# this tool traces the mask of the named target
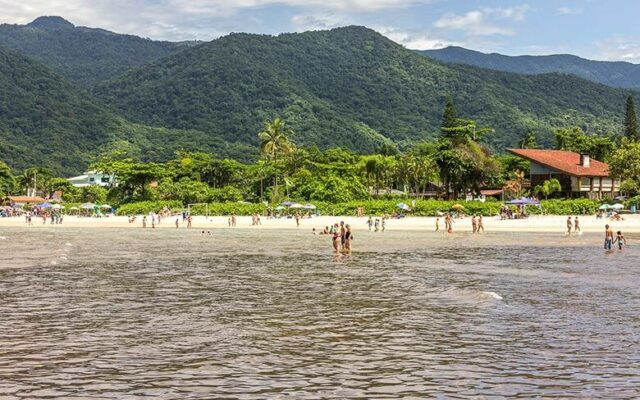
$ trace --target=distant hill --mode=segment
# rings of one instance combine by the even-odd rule
[[[148,127],[143,125],[130,123],[82,91],[77,90],[63,78],[41,64],[25,57],[12,50],[0,46],[0,160],[4,161],[17,171],[29,166],[48,167],[57,173],[69,175],[82,172],[98,153],[121,141],[127,141],[142,160],[163,161],[169,159],[177,149],[210,151],[222,156],[228,156],[243,160],[257,158],[257,151],[240,144],[229,144],[218,138],[193,129],[181,130]]]
[[[26,25],[14,25],[4,24],[0,25],[0,44],[18,51],[47,65],[76,85],[83,88],[91,88],[97,83],[117,76],[132,68],[175,53],[192,44],[155,41],[134,36],[118,34],[104,30],[76,26],[60,17],[40,17]]]
[[[575,75],[588,80],[614,87],[640,90],[640,65],[626,62],[609,62],[589,60],[572,55],[524,56],[507,56],[494,53],[488,54],[459,47],[452,46],[443,49],[420,51],[418,53],[440,61],[451,63],[461,63],[496,70],[524,74],[562,73]]]
[[[296,132],[295,143],[324,147],[341,146],[361,151],[371,151],[382,143],[392,141],[403,146],[438,134],[445,95],[453,95],[461,114],[497,130],[486,140],[498,150],[514,145],[530,129],[538,132],[543,142],[550,143],[552,127],[580,125],[592,133],[620,132],[626,92],[567,75],[551,74],[526,76],[434,61],[408,50],[373,31],[362,27],[346,27],[332,30],[273,36],[246,34],[233,34],[186,50],[181,53],[143,66],[97,88],[95,94],[130,119],[139,123],[180,129],[193,128],[230,141],[256,145],[256,135],[265,119],[278,115],[285,116]]]

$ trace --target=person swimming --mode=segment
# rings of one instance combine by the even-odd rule
[[[608,224],[606,225],[605,226],[605,238],[604,249],[607,250],[611,250],[612,246],[613,238],[613,232]]]
[[[621,231],[617,231],[616,237],[613,241],[612,244],[618,244],[618,249],[622,251],[623,245],[627,245],[626,237],[625,239],[624,236]]]

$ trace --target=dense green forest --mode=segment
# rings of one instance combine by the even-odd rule
[[[130,35],[117,34],[104,30],[78,27],[59,17],[41,17],[26,25],[14,25],[4,24],[0,25],[0,44],[18,51],[23,54],[45,63],[74,84],[83,88],[91,88],[97,83],[121,75],[129,69],[150,62],[177,52],[190,44],[155,41]]]
[[[277,114],[286,117],[297,135],[296,142],[306,145],[315,144],[323,148],[337,145],[366,153],[389,141],[405,147],[416,141],[434,137],[437,132],[442,104],[446,95],[453,95],[462,113],[496,130],[485,139],[497,150],[514,144],[523,132],[534,129],[543,144],[551,144],[553,127],[578,125],[593,133],[622,132],[621,112],[627,94],[623,91],[564,75],[526,76],[455,65],[445,65],[420,56],[373,31],[362,27],[347,27],[332,30],[274,36],[243,34],[235,34],[188,49],[181,53],[140,68],[97,88],[96,93],[104,101],[117,107],[124,116],[141,123],[183,129],[192,127],[232,141],[256,143],[255,132],[266,118]]]
[[[638,90],[640,89],[640,65],[624,62],[615,62],[599,61],[584,59],[573,55],[565,54],[538,56],[508,56],[494,53],[488,54],[455,46],[451,46],[443,49],[418,51],[418,53],[443,62],[466,64],[501,71],[523,74],[533,74],[556,73],[572,74],[585,79],[610,86]]]
[[[3,25],[0,30],[22,32],[18,35],[32,35],[32,45],[20,38],[24,51],[39,61],[0,46],[0,157],[16,172],[35,165],[49,169],[55,174],[70,175],[80,173],[99,155],[122,150],[139,161],[166,162],[178,151],[199,151],[250,163],[260,158],[257,133],[265,121],[281,115],[293,132],[291,140],[301,148],[317,146],[319,150],[340,147],[362,154],[385,153],[388,149],[406,151],[418,143],[437,137],[445,98],[451,94],[461,114],[494,131],[483,135],[480,142],[499,154],[508,146],[515,146],[527,131],[534,133],[540,146],[553,146],[555,129],[578,127],[590,135],[621,135],[626,92],[565,75],[524,76],[467,66],[445,65],[418,55],[368,29],[357,27],[277,36],[234,34],[201,45],[183,45],[180,53],[145,64],[97,87],[95,96],[83,89],[87,83],[105,80],[98,70],[114,70],[114,63],[125,69],[166,53],[152,50],[157,42],[86,28],[78,28],[59,18],[46,17],[25,26]],[[62,64],[87,72],[87,80],[66,74],[75,84],[66,79],[58,68]],[[96,64],[83,69],[82,63],[89,59]],[[149,55],[137,58],[131,52]],[[136,46],[152,46],[143,51]],[[48,40],[58,43],[48,47]]]

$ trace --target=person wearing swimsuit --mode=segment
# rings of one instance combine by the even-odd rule
[[[340,230],[337,223],[336,223],[333,228],[332,245],[333,243],[334,252],[338,253],[340,244],[341,238]]]
[[[351,245],[353,238],[353,237],[350,226],[347,223],[344,238],[344,243],[343,248],[345,253],[349,255],[351,255],[352,251],[352,247]]]
[[[623,235],[621,231],[617,231],[617,233],[616,237],[613,241],[613,245],[617,243],[618,245],[619,250],[622,250],[623,246],[627,244],[627,242]]]
[[[613,232],[608,224],[605,227],[605,238],[604,249],[607,250],[611,250],[612,246],[613,238]]]

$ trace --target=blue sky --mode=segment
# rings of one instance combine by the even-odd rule
[[[78,25],[104,28],[117,32],[173,41],[195,39],[210,40],[231,32],[276,33],[323,29],[355,24],[367,26],[410,48],[427,49],[456,45],[487,52],[497,52],[511,55],[569,53],[593,59],[608,60],[621,60],[640,63],[640,0],[538,0],[518,1],[496,0],[341,0],[53,0],[0,0],[0,21],[8,23],[26,23],[40,15],[60,15]]]

